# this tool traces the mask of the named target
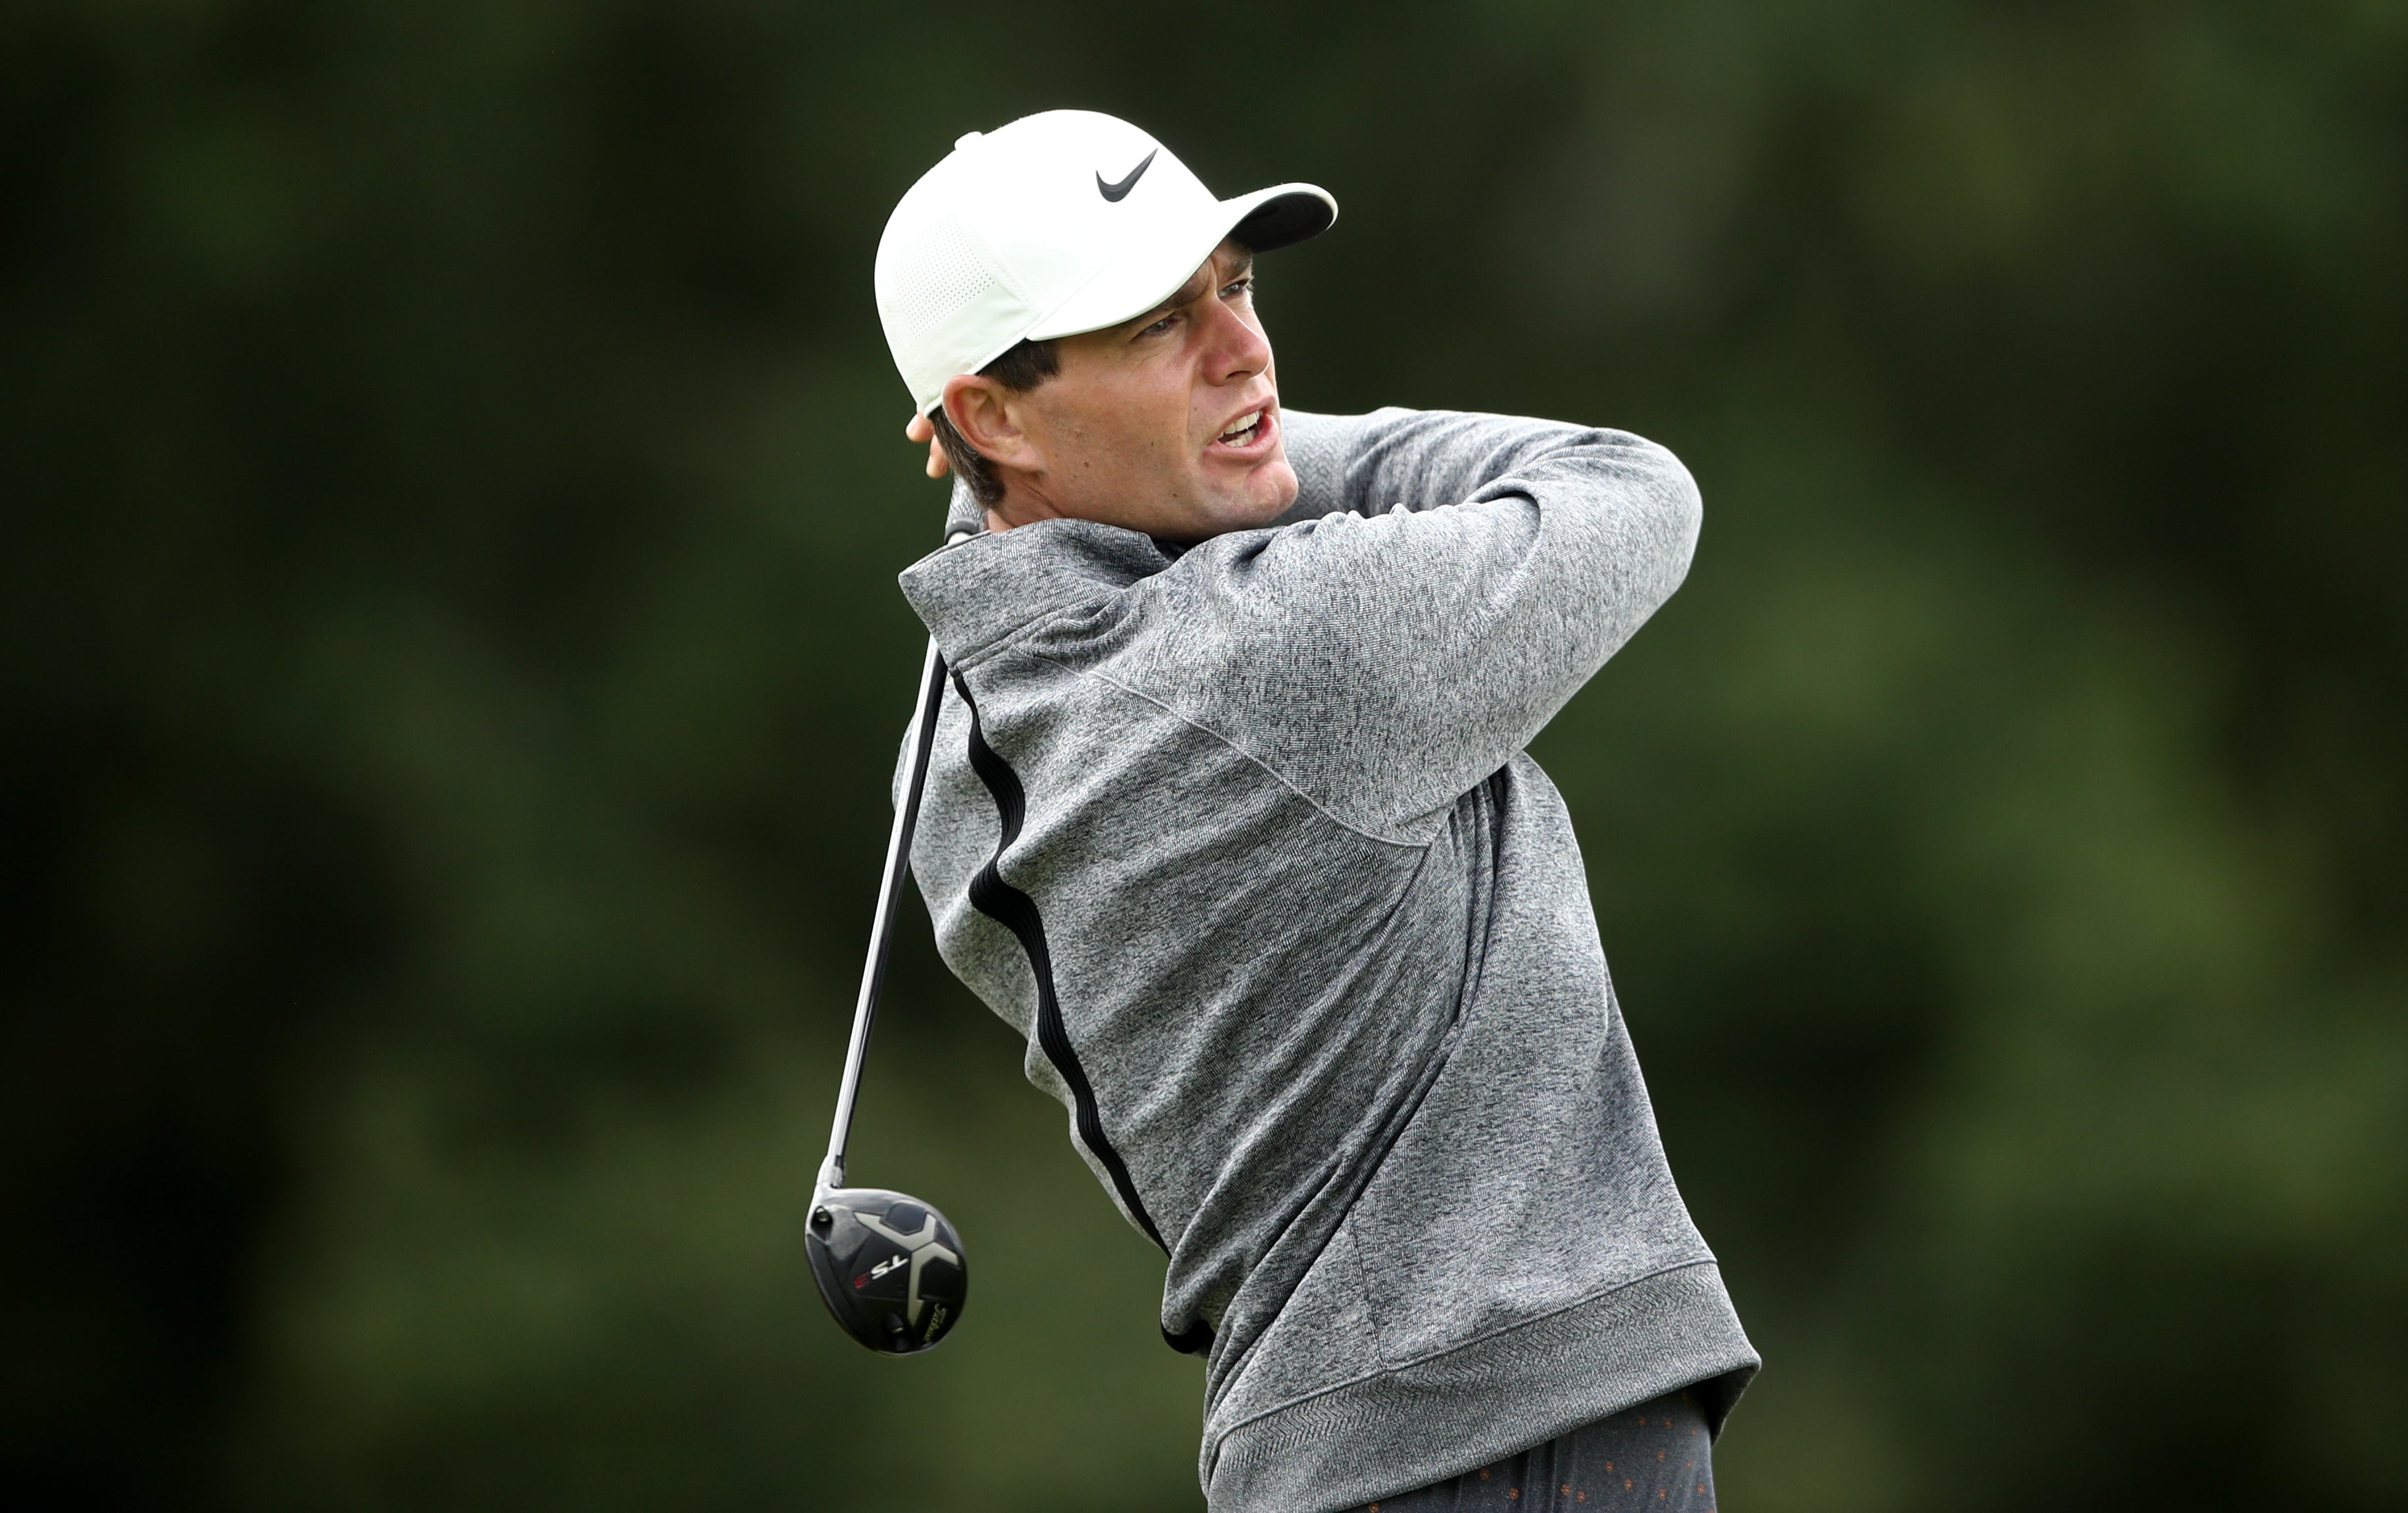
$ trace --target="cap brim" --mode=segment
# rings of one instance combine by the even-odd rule
[[[1338,210],[1333,197],[1317,186],[1290,182],[1213,204],[1207,214],[1138,239],[1029,331],[1025,339],[1043,340],[1108,328],[1144,315],[1178,290],[1224,239],[1234,239],[1257,253],[1291,245],[1315,236],[1333,223]]]
[[[1338,210],[1333,197],[1316,186],[1305,184],[1284,184],[1241,197],[1227,204],[1250,207],[1226,234],[1255,252],[1274,251],[1315,237],[1334,223]]]

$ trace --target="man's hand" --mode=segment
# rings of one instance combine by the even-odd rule
[[[949,463],[941,444],[938,441],[932,421],[926,415],[915,412],[906,426],[906,439],[927,444],[928,450],[925,467],[926,477],[941,480],[949,470]]]

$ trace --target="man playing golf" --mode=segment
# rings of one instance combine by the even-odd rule
[[[965,138],[899,202],[877,253],[878,307],[936,471],[954,470],[956,542],[909,568],[900,582],[951,668],[912,859],[951,969],[1028,1039],[1027,1075],[1069,1109],[1071,1140],[1131,1223],[1166,1250],[1165,1338],[1209,1360],[1200,1477],[1214,1513],[1318,1513],[1344,1508],[1713,1507],[1709,1441],[1757,1362],[1671,1178],[1608,975],[1570,816],[1526,745],[1683,579],[1699,524],[1697,488],[1672,455],[1629,434],[1520,419],[1393,410],[1343,418],[1285,411],[1250,288],[1254,256],[1318,234],[1336,217],[1330,195],[1295,183],[1221,202],[1151,136],[1106,115],[1056,110]]]

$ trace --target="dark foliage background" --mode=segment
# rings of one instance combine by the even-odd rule
[[[819,1316],[798,1249],[920,639],[892,581],[938,529],[871,308],[867,268],[886,208],[959,132],[1066,103],[1147,123],[1224,192],[1306,176],[1346,207],[1332,236],[1270,261],[1264,301],[1294,404],[1488,407],[1625,425],[1673,445],[1704,483],[1709,526],[1689,586],[1542,739],[1583,830],[1606,937],[1678,1171],[1770,1363],[1721,1448],[1727,1506],[1759,1510],[2408,1506],[2408,8],[2396,0],[1738,0],[1340,4],[1221,13],[1074,1],[843,8],[741,0],[27,0],[0,11],[0,846],[6,881],[4,1491],[21,1508],[1190,1508],[1200,1370],[1154,1340],[1157,1261],[1091,1187],[1003,1030],[945,977],[914,910],[867,1098],[860,1171],[944,1202],[977,1247],[978,1299],[954,1344],[910,1364],[866,1358]]]

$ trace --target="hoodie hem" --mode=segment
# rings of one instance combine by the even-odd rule
[[[1703,1408],[1715,1434],[1759,1362],[1739,1324],[1713,1262],[1702,1261],[1651,1275],[1584,1303],[1484,1337],[1469,1345],[1333,1389],[1244,1421],[1210,1447],[1206,1490],[1210,1513],[1331,1513],[1429,1485],[1500,1460],[1670,1391],[1713,1381]]]

